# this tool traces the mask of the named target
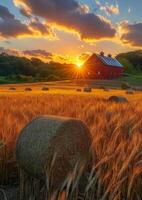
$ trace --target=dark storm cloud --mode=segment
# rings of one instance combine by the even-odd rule
[[[142,47],[142,23],[138,23],[130,24],[127,22],[125,21],[121,23],[120,26],[122,34],[121,35],[121,40],[125,43],[127,43],[133,46],[138,46]]]
[[[67,29],[71,31],[75,31],[79,34],[82,39],[94,39],[111,38],[115,36],[116,31],[110,22],[103,18],[92,13],[89,13],[89,10],[87,6],[79,4],[76,0],[45,0],[15,0],[15,4],[20,6],[25,5],[24,7],[27,11],[36,16],[42,17],[48,21],[57,25],[62,26]]]
[[[30,34],[31,32],[26,25],[21,23],[20,20],[15,19],[15,16],[9,12],[9,10],[5,7],[0,5],[0,36],[5,38],[18,36],[21,35],[26,34]]]

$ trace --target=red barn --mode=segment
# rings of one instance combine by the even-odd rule
[[[117,59],[113,58],[112,57],[110,54],[107,56],[106,57],[102,51],[100,54],[94,54],[86,61],[84,65],[85,70],[85,74],[86,72],[88,78],[95,79],[111,79],[121,77],[123,76],[124,67],[119,63]]]

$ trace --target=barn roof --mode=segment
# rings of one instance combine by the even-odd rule
[[[99,59],[105,64],[111,66],[119,67],[123,67],[123,65],[121,65],[119,61],[115,58],[113,58],[109,56],[105,56],[100,54],[96,54]]]

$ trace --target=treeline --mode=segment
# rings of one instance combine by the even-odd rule
[[[129,52],[125,53],[122,53],[116,56],[116,57],[120,62],[121,63],[125,66],[125,72],[128,73],[134,74],[137,73],[142,73],[142,50],[138,50],[136,51]]]
[[[41,59],[33,58],[29,59],[25,57],[24,57],[13,56],[3,53],[1,54],[0,55],[0,77],[5,77],[5,80],[11,80],[19,82],[24,82],[45,81],[53,81],[70,79],[75,77],[75,69],[74,71],[75,66],[71,64],[62,64],[54,62],[52,62],[46,63],[40,60]],[[140,51],[135,51],[126,53],[122,53],[116,56],[116,57],[125,67],[125,73],[135,74],[138,73],[142,73],[142,50],[138,50]]]
[[[7,54],[3,53],[1,54],[0,55],[0,75],[1,77],[5,77],[10,80],[13,79],[13,80],[22,81],[26,81],[30,82],[35,81],[50,81],[70,79],[72,75],[71,71],[72,71],[75,66],[70,64],[62,64],[54,62],[46,63],[45,63],[39,59],[35,58],[30,59],[23,57],[11,56]]]

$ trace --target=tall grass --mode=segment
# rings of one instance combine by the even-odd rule
[[[17,136],[22,128],[31,120],[38,115],[58,115],[78,118],[86,122],[90,129],[93,137],[93,146],[95,157],[94,164],[92,170],[87,177],[88,183],[85,189],[85,199],[112,199],[116,200],[129,199],[142,199],[142,120],[142,102],[136,99],[127,104],[117,104],[108,102],[104,99],[101,99],[90,96],[60,95],[44,94],[39,95],[25,94],[21,96],[17,94],[18,95],[0,96],[0,141],[4,141],[2,146],[0,142],[0,166],[5,166],[6,169],[9,161],[14,162],[15,159],[14,154],[15,143]],[[6,173],[1,172],[1,176],[9,176],[10,171],[4,172]],[[0,171],[7,170],[0,167]],[[1,165],[1,160],[5,164]],[[4,178],[0,180],[4,180]]]

